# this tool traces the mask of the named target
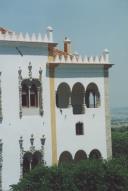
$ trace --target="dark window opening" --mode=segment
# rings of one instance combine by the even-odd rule
[[[26,152],[24,155],[23,160],[23,176],[26,172],[27,174],[31,169],[31,162],[32,154],[30,152]]]
[[[80,83],[78,82],[73,86],[72,91],[71,98],[71,102],[73,109],[73,114],[84,114],[85,112],[85,106],[84,108],[85,102],[84,104],[85,98],[85,91],[84,86]]]
[[[31,81],[29,79],[25,79],[24,81],[23,79],[22,86],[22,106],[25,107],[38,107],[39,105],[41,93],[40,90],[40,85],[41,85],[39,81],[36,79],[35,79]]]
[[[91,151],[89,155],[89,159],[101,159],[102,157],[100,151],[96,149],[95,149]]]
[[[76,135],[84,135],[84,132],[83,123],[80,122],[76,124]]]
[[[65,163],[69,163],[73,162],[73,159],[71,153],[67,151],[65,151],[62,153],[61,154],[59,158],[59,165]]]
[[[84,114],[85,113],[85,109],[84,105],[73,105],[73,114]]]
[[[77,162],[81,160],[86,160],[87,159],[87,155],[86,152],[82,151],[84,150],[80,150],[76,152],[74,159],[75,162]]]
[[[28,98],[26,94],[22,94],[22,106],[24,107],[28,107]]]
[[[36,167],[37,165],[41,163],[41,153],[38,151],[36,151],[32,156],[32,169]]]
[[[41,163],[41,153],[38,151],[37,151],[32,154],[31,152],[27,152],[24,154],[23,161],[23,176],[26,172],[27,173],[37,166],[37,165]]]
[[[30,105],[34,107],[38,107],[38,96],[37,89],[35,85],[32,85],[30,91]]]
[[[71,93],[69,85],[66,83],[62,83],[58,86],[56,94],[56,106],[60,108],[68,108],[70,103],[70,97]]]
[[[93,83],[90,83],[87,88],[86,91],[85,101],[87,108],[98,108],[100,105],[100,95],[97,85]]]
[[[24,83],[22,86],[22,106],[27,107],[29,106],[29,101],[28,88]]]

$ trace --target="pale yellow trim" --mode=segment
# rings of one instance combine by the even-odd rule
[[[49,62],[53,61],[53,56],[49,56],[48,60]]]
[[[105,121],[106,135],[106,139],[107,155],[107,159],[111,159],[112,157],[112,148],[111,133],[111,122],[110,115],[109,100],[109,84],[108,69],[106,68],[104,68],[104,87],[105,101],[104,99],[105,103]]]
[[[52,151],[52,165],[58,164],[57,159],[57,145],[56,130],[56,118],[55,103],[55,81],[54,76],[55,78],[54,74],[55,70],[54,72],[54,67],[50,66],[52,67],[49,66],[49,70],[50,84],[50,100],[51,116],[51,135]]]

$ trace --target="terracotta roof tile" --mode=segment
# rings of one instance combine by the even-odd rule
[[[11,33],[13,32],[9,30],[2,27],[0,27],[0,31],[3,35],[4,34],[7,32]]]

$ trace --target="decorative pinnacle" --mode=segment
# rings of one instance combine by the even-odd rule
[[[109,63],[109,50],[108,49],[104,49],[103,54],[104,58],[106,63]]]
[[[40,76],[42,73],[42,68],[40,67],[39,72]]]
[[[28,68],[29,72],[29,79],[32,80],[32,66],[30,61],[29,64]]]
[[[53,28],[49,26],[48,28],[47,26],[47,37],[49,42],[53,42]]]
[[[45,139],[45,135],[42,135],[42,138],[40,139],[41,141],[41,145],[44,146],[46,138]]]
[[[104,51],[103,52],[107,54],[109,54],[109,50],[108,49],[104,49]]]
[[[48,31],[52,32],[53,30],[54,29],[50,26],[48,26],[47,28],[47,32]]]
[[[34,135],[32,133],[31,136],[30,141],[32,147],[34,144]]]
[[[19,74],[20,76],[22,71],[21,68],[20,66],[18,72]]]
[[[23,147],[23,140],[22,135],[19,140],[20,149],[24,148]]]

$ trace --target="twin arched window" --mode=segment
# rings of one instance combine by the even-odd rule
[[[23,176],[26,172],[27,173],[30,171],[36,166],[41,163],[41,155],[40,151],[36,151],[32,154],[31,152],[26,152],[23,157]]]
[[[73,114],[81,114],[85,113],[85,105],[89,108],[96,108],[100,106],[100,94],[97,86],[95,83],[91,83],[87,86],[86,90],[86,92],[84,87],[81,83],[77,82],[79,83],[75,83],[71,92],[69,85],[66,83],[61,83],[58,87],[56,94],[56,106],[60,108],[68,108],[71,104],[73,109]]]
[[[40,84],[39,80],[35,79],[34,79],[30,81],[29,79],[25,79],[24,81],[23,79],[21,86],[22,84],[22,106],[25,107],[39,107],[40,93],[41,84]]]

